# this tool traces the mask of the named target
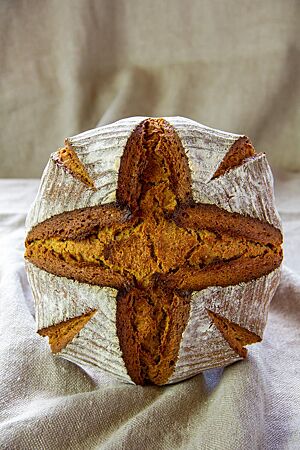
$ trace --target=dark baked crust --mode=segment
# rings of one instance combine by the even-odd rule
[[[63,213],[45,221],[32,229],[26,240],[26,257],[37,266],[54,274],[101,286],[112,286],[119,290],[117,298],[117,332],[123,356],[129,375],[138,384],[152,383],[163,384],[168,380],[174,368],[179,349],[182,334],[188,320],[191,292],[214,285],[226,286],[252,280],[270,272],[280,265],[282,258],[282,236],[280,231],[271,225],[252,218],[230,213],[214,205],[195,204],[192,198],[191,178],[187,157],[177,134],[171,125],[163,119],[146,119],[136,127],[127,142],[120,165],[116,203]],[[243,346],[255,341],[256,337],[235,325],[230,325],[212,313],[211,318],[229,343],[239,355],[246,356],[246,351]],[[220,176],[253,155],[254,149],[247,138],[241,138],[231,148],[214,176]],[[240,347],[236,344],[240,332]]]
[[[70,172],[73,176],[79,180],[91,189],[96,190],[95,186],[93,181],[89,175],[86,169],[80,161],[75,151],[67,144],[66,147],[59,149],[54,159],[58,165],[61,165],[66,171]]]
[[[180,204],[192,203],[191,184],[191,177],[187,158],[181,142],[173,127],[163,119],[147,119],[137,126],[131,135],[128,140],[122,156],[119,172],[117,195],[117,202],[123,207],[129,207],[133,213],[140,208],[140,202],[143,189],[145,190],[147,183],[147,177],[151,176],[151,170],[153,170],[153,161],[150,161],[149,155],[155,150],[155,146],[159,145],[159,151],[162,158],[162,164],[168,167],[170,171],[169,180],[177,200]],[[144,183],[140,181],[143,175]]]
[[[211,265],[198,269],[191,267],[181,267],[174,273],[166,275],[157,275],[159,282],[171,289],[191,290],[196,291],[204,289],[210,286],[220,286],[224,287],[237,284],[241,282],[247,282],[268,274],[280,265],[282,260],[282,252],[279,250],[275,252],[271,250],[259,257],[241,256],[238,259],[228,260],[225,264],[221,262],[216,262]]]
[[[123,223],[128,219],[130,214],[129,210],[125,208],[121,210],[114,204],[106,204],[104,205],[91,207],[65,212],[52,217],[32,228],[26,239],[26,243],[29,244],[35,240],[44,240],[58,235],[60,239],[65,239],[80,240],[92,234],[96,230],[100,228],[108,227],[117,222]]]
[[[237,324],[231,322],[227,319],[212,311],[207,310],[208,314],[212,320],[215,325],[222,334],[229,344],[241,357],[245,358],[247,355],[247,350],[243,346],[262,341],[261,340],[261,337],[250,331],[242,327]]]
[[[131,283],[121,274],[114,271],[111,268],[99,265],[92,265],[85,262],[77,262],[72,256],[67,255],[63,258],[51,250],[44,249],[39,253],[34,252],[29,246],[26,252],[26,258],[38,267],[52,274],[72,279],[77,281],[94,285],[114,287],[118,290]]]
[[[279,247],[282,243],[282,235],[279,229],[266,222],[263,222],[255,218],[249,217],[236,213],[232,213],[220,208],[215,205],[207,204],[195,204],[190,207],[178,208],[175,214],[174,220],[180,227],[195,229],[207,229],[219,233],[223,233],[232,236],[242,236],[250,240],[259,242],[266,245],[272,244]]]
[[[42,336],[47,336],[49,339],[49,344],[51,348],[52,353],[59,353],[67,344],[73,340],[73,339],[87,323],[92,317],[95,314],[96,310],[91,310],[79,316],[71,318],[58,324],[56,324],[40,330],[37,332]]]
[[[242,165],[246,160],[256,154],[255,150],[250,140],[245,136],[239,138],[231,147],[220,165],[212,178],[216,178],[220,176],[225,174],[229,170],[235,167]]]
[[[117,298],[117,332],[127,370],[133,381],[137,384],[165,384],[173,372],[182,334],[188,321],[190,306],[190,294],[185,294],[160,288],[141,290],[134,288],[127,292],[120,292]]]

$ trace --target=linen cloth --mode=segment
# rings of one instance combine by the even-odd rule
[[[276,175],[276,196],[285,231],[285,264],[282,274],[282,281],[272,302],[263,342],[250,347],[248,359],[222,369],[211,370],[176,385],[164,387],[142,387],[118,383],[105,374],[97,376],[50,354],[46,340],[35,333],[33,302],[24,270],[23,256],[24,224],[26,213],[37,189],[38,180],[1,180],[0,185],[0,367],[0,448],[9,450],[120,449],[161,449],[174,450],[179,449],[230,450],[279,449],[298,450],[300,446],[300,204],[300,174],[282,173]]]
[[[7,450],[165,449],[246,450],[298,450],[300,446],[300,250],[300,60],[299,19],[300,3],[296,0],[235,1],[203,0],[47,0],[40,2],[25,0],[0,1],[0,102],[0,177],[23,179],[0,180],[0,448]],[[144,388],[117,383],[103,373],[98,376],[50,354],[46,341],[35,333],[33,301],[24,270],[23,251],[25,217],[38,186],[38,180],[24,178],[39,178],[50,154],[63,144],[64,138],[94,127],[99,120],[102,125],[132,115],[167,116],[182,115],[213,127],[250,136],[257,151],[266,151],[275,173],[276,197],[285,232],[285,257],[281,284],[272,302],[263,342],[250,348],[248,359],[225,368],[213,370],[173,386]]]

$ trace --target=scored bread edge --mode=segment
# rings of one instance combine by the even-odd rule
[[[174,127],[180,138],[187,155],[191,172],[193,197],[196,202],[211,203],[232,212],[236,212],[266,221],[281,229],[281,222],[275,207],[272,174],[265,155],[257,155],[238,167],[234,168],[217,178],[212,179],[213,175],[234,142],[242,136],[211,129],[189,119],[178,117],[164,117]],[[27,233],[35,225],[57,214],[76,209],[108,203],[115,201],[120,160],[127,141],[134,128],[147,117],[135,117],[116,122],[112,124],[82,133],[67,140],[72,146],[80,160],[93,180],[96,187],[95,191],[90,189],[61,166],[56,164],[52,155],[44,171],[36,199],[27,217],[26,224]],[[201,308],[201,297],[206,298],[215,286],[199,292],[194,292],[192,296],[190,318],[181,340],[178,359],[169,383],[179,381],[201,371],[194,363],[193,359],[200,357],[187,351],[195,339],[192,329],[201,329],[207,326],[209,318],[201,318],[205,323],[198,327],[196,323],[203,315]],[[97,321],[97,313],[79,334],[60,354],[67,359],[75,360],[79,363],[85,358],[76,351],[79,340],[90,340],[85,335],[95,335],[95,325]],[[216,327],[212,325],[213,332],[210,339],[214,341],[216,348],[223,345],[224,356],[222,364],[216,361],[217,366],[229,364],[241,358],[234,352],[220,334]],[[114,373],[116,377],[125,381],[131,382],[124,364],[120,347],[117,362],[121,374]],[[234,291],[240,289],[241,284],[224,288],[218,295],[224,298],[234,295]],[[26,264],[31,286],[38,282],[32,274],[35,270],[41,270],[29,263]],[[263,278],[273,282],[273,287],[278,284],[280,268]],[[40,284],[40,293],[34,291],[34,297],[37,305],[49,286],[48,281],[43,289]],[[263,282],[258,279],[244,284],[252,288]],[[45,271],[40,271],[66,282],[68,287],[73,281],[52,275]],[[191,371],[187,374],[184,362],[190,357]],[[274,293],[272,288],[270,295],[264,301],[266,309]],[[104,293],[110,298],[109,288],[98,288]],[[81,291],[84,282],[75,286]],[[261,333],[265,325],[265,319],[261,326]],[[39,308],[45,308],[44,302]],[[202,360],[202,367],[206,366]],[[112,303],[108,302],[113,310]]]
[[[134,117],[120,120],[111,124],[87,131],[66,139],[66,143],[72,147],[89,176],[93,181],[95,189],[91,188],[75,177],[62,165],[57,164],[57,152],[52,154],[44,171],[36,198],[27,216],[25,227],[27,233],[36,225],[53,216],[67,211],[114,202],[116,198],[116,194],[120,161],[128,139],[133,131],[146,117]],[[165,117],[164,119],[174,127],[180,138],[187,155],[192,177],[192,189],[195,200],[197,200],[197,183],[207,183],[211,178],[231,146],[241,135],[234,134],[212,129],[187,118],[177,117]]]

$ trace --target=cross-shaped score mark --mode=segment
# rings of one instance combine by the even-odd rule
[[[191,177],[186,156],[179,139],[171,126],[162,119],[149,119],[139,125],[128,140],[121,162],[119,173],[116,205],[105,205],[67,213],[52,218],[34,228],[28,235],[26,255],[29,260],[41,268],[59,276],[64,276],[88,283],[115,287],[119,291],[117,297],[117,330],[123,356],[129,375],[138,384],[150,383],[161,384],[167,381],[174,368],[182,335],[188,319],[191,293],[209,286],[227,286],[254,279],[270,272],[280,265],[282,257],[280,245],[282,241],[281,232],[270,225],[238,214],[232,214],[213,205],[197,204],[192,200]],[[244,356],[242,346],[257,341],[259,337],[237,325],[231,325],[236,337],[240,333],[241,346],[234,349]],[[221,331],[222,323],[227,331],[222,334],[232,346],[235,337],[228,334],[229,321],[208,312]],[[40,333],[51,336],[50,327]],[[83,327],[89,317],[85,314]]]

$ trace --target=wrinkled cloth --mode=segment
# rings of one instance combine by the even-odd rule
[[[201,449],[226,450],[283,449],[296,450],[300,448],[300,204],[300,178],[298,174],[282,173],[276,175],[276,196],[285,231],[285,261],[281,283],[272,302],[263,342],[250,347],[248,359],[222,369],[214,369],[172,386],[162,387],[142,387],[118,383],[105,373],[95,374],[51,354],[45,339],[36,334],[35,328],[33,301],[24,269],[24,222],[27,211],[39,184],[38,180],[0,180],[0,385],[0,448],[10,450],[118,449],[151,450]]]

